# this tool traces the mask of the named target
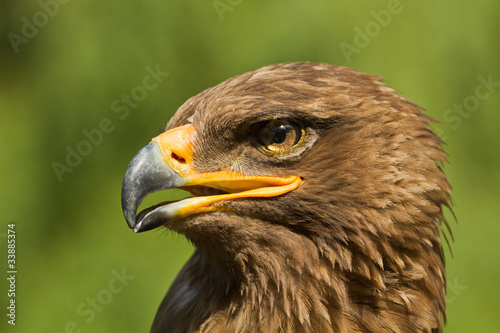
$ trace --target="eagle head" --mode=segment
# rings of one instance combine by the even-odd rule
[[[206,90],[184,103],[168,123],[165,132],[156,137],[134,157],[126,173],[122,190],[123,211],[129,226],[136,232],[163,227],[184,235],[196,246],[196,250],[170,288],[159,309],[151,332],[441,332],[445,308],[445,277],[440,233],[444,206],[449,207],[451,189],[441,168],[447,156],[441,148],[442,142],[429,127],[431,120],[419,107],[382,84],[380,77],[368,75],[348,68],[318,63],[287,63],[269,66],[234,77]],[[149,192],[180,188],[191,193],[191,197],[175,202],[163,202],[137,213],[138,206]]]

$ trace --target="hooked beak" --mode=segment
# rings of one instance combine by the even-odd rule
[[[123,213],[128,224],[135,232],[140,232],[153,229],[168,223],[192,215],[207,212],[228,210],[221,202],[230,200],[254,197],[272,197],[281,195],[292,191],[298,187],[302,180],[299,176],[283,177],[244,175],[236,172],[225,170],[213,172],[197,172],[193,166],[193,149],[196,138],[196,130],[193,125],[185,125],[165,132],[155,138],[146,146],[138,152],[131,162],[126,172],[122,187],[122,205]],[[203,193],[218,193],[214,195],[196,196],[173,202],[164,202],[146,209],[136,215],[136,211],[144,198],[150,193],[181,187],[196,194]]]

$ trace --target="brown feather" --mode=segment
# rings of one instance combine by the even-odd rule
[[[198,248],[170,288],[157,313],[151,332],[442,332],[442,318],[445,314],[445,276],[440,233],[442,221],[449,230],[441,209],[450,206],[450,187],[440,167],[447,157],[440,147],[442,142],[429,127],[430,118],[417,106],[381,83],[381,78],[364,74],[348,68],[316,63],[290,63],[270,66],[234,77],[189,99],[168,123],[167,129],[187,124],[190,118],[198,133],[194,156],[196,171],[234,170],[246,174],[286,176],[299,174],[304,180],[298,189],[279,197],[236,200],[226,203],[233,211],[194,215],[166,226],[186,236]],[[289,155],[265,156],[249,144],[249,125],[258,121],[281,117],[295,118],[307,125],[308,137],[302,147]]]

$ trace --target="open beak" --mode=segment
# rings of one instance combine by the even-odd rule
[[[228,200],[255,197],[272,197],[281,195],[294,190],[301,184],[301,178],[297,176],[281,177],[247,175],[225,170],[213,172],[197,172],[193,166],[193,150],[197,133],[193,125],[185,125],[165,132],[156,137],[133,158],[126,172],[122,187],[122,209],[128,224],[135,232],[140,232],[153,229],[173,221],[195,214],[207,212],[228,210],[222,203]],[[198,195],[206,193],[217,193],[213,195],[206,195],[196,196],[173,202],[165,202],[146,209],[136,215],[137,209],[145,197],[150,193],[180,187]]]

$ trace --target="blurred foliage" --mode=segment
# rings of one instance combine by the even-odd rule
[[[157,133],[186,99],[232,76],[270,64],[291,61],[316,61],[348,66],[373,74],[384,75],[388,84],[423,106],[439,123],[434,126],[446,140],[451,163],[445,168],[454,189],[456,224],[449,213],[455,241],[451,244],[453,259],[446,250],[449,285],[447,332],[498,332],[498,310],[500,267],[496,262],[500,256],[499,154],[500,90],[498,86],[468,112],[449,111],[456,104],[472,103],[481,77],[500,83],[500,1],[419,1],[401,0],[397,11],[383,24],[375,22],[375,15],[398,1],[228,1],[132,1],[4,0],[0,5],[0,81],[1,157],[0,161],[2,226],[0,232],[2,277],[5,273],[5,236],[8,222],[15,222],[17,230],[17,326],[6,325],[5,305],[2,301],[2,332],[66,332],[77,326],[83,332],[147,332],[157,308],[169,284],[194,250],[181,236],[159,231],[135,235],[128,228],[121,214],[120,191],[123,174],[133,155]],[[64,165],[68,149],[76,149],[86,137],[83,130],[91,132],[106,118],[111,122],[112,130],[90,147],[91,152],[59,180],[53,168],[54,161]],[[122,94],[139,93],[148,67],[170,73],[155,89],[143,90],[148,94],[125,114],[113,112],[112,104],[118,99],[120,107]],[[347,59],[340,47],[341,42],[356,46],[356,29],[371,29],[369,40]],[[110,280],[123,269],[135,279],[127,281],[120,292],[110,293]],[[6,279],[1,278],[2,300],[6,299]],[[13,34],[24,39],[23,43],[13,46]],[[91,298],[102,302],[93,308]]]

